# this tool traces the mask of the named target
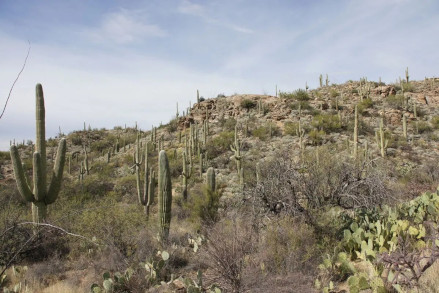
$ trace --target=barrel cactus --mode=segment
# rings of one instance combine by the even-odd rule
[[[63,172],[66,154],[66,141],[64,138],[60,140],[49,186],[46,187],[47,176],[46,171],[47,168],[46,157],[45,122],[45,111],[43,90],[41,84],[37,84],[36,89],[36,136],[35,151],[33,155],[33,192],[27,181],[17,147],[13,144],[10,150],[13,167],[18,189],[22,197],[27,201],[32,203],[32,214],[34,222],[41,222],[46,218],[47,210],[47,205],[52,204],[58,196],[61,186]]]
[[[170,171],[168,160],[165,150],[161,150],[159,154],[158,169],[158,204],[159,226],[159,235],[161,240],[164,241],[168,238],[170,226],[171,216],[172,194],[172,187]]]

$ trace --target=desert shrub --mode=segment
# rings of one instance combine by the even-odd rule
[[[242,292],[247,285],[245,275],[246,268],[252,266],[249,260],[250,255],[257,250],[257,234],[253,228],[251,220],[240,217],[235,214],[227,219],[224,219],[214,225],[207,226],[203,231],[208,241],[207,245],[203,253],[203,257],[206,261],[208,265],[216,274],[220,276],[228,287],[230,292]]]
[[[136,179],[135,175],[130,175],[119,179],[116,183],[114,187],[114,191],[119,194],[122,195],[132,195],[136,194]]]
[[[249,99],[245,99],[243,100],[242,100],[240,104],[242,108],[246,109],[248,111],[251,109],[256,107],[257,103],[254,101]]]
[[[404,92],[414,92],[414,88],[415,89],[413,84],[409,82],[410,83],[404,82],[402,85],[402,90],[403,88]]]
[[[291,99],[299,101],[308,101],[310,98],[308,94],[309,93],[302,89],[298,89],[298,90],[289,93],[287,92],[280,93],[280,97],[286,99]]]
[[[0,151],[0,162],[2,162],[10,160],[10,153],[6,151]]]
[[[318,145],[322,143],[323,139],[326,134],[323,130],[312,129],[308,134],[310,140],[313,145]]]
[[[366,108],[367,109],[368,109],[373,107],[373,102],[371,98],[365,98],[367,99],[363,99],[358,105],[357,108],[359,113],[362,114]]]
[[[333,98],[337,98],[335,97],[339,96],[339,91],[338,93],[335,89],[331,89],[330,92],[330,97]]]
[[[176,118],[172,119],[171,119],[167,125],[167,130],[169,133],[173,133],[173,132],[177,131],[178,127],[178,119]]]
[[[286,122],[284,126],[284,133],[285,135],[289,135],[296,136],[299,128],[299,123],[297,122]]]
[[[434,116],[432,117],[430,122],[434,129],[439,129],[439,116]]]
[[[190,191],[190,196],[187,202],[182,204],[184,208],[189,214],[189,219],[193,222],[197,224],[204,224],[216,222],[219,218],[218,210],[219,206],[219,201],[222,194],[222,190],[212,191],[208,190],[206,186],[202,185],[197,185],[192,187]]]
[[[91,150],[100,154],[103,152],[101,151],[107,151],[111,146],[112,148],[112,143],[110,140],[106,139],[104,141],[104,139],[102,140],[98,140],[91,143]]]
[[[432,128],[427,122],[423,121],[418,121],[420,122],[415,122],[415,127],[417,130],[419,134],[427,133],[432,131]],[[433,127],[435,127],[434,125]]]
[[[299,110],[299,106],[302,111],[310,111],[314,109],[309,103],[308,101],[297,101],[299,102],[294,102],[289,105],[292,110]]]
[[[312,125],[317,128],[317,129],[322,130],[327,133],[333,132],[337,132],[342,130],[342,124],[338,115],[326,114],[321,114],[313,117]]]
[[[73,228],[77,233],[91,239],[95,237],[98,243],[114,248],[125,257],[130,257],[137,251],[137,240],[136,236],[144,228],[146,219],[142,209],[137,205],[125,205],[117,204],[110,200],[101,200],[99,203],[77,215],[75,221]]]
[[[314,266],[320,259],[319,251],[317,240],[314,234],[313,228],[302,221],[289,215],[274,218],[270,225],[266,228],[262,243],[261,242],[260,252],[263,253],[263,262],[265,266],[265,270],[271,273],[283,274],[296,271],[312,271]]]
[[[88,193],[93,197],[97,197],[96,196],[100,197],[104,196],[109,192],[113,190],[114,186],[114,184],[110,182],[102,180],[98,180],[91,178],[93,177],[85,176],[84,181],[84,190]]]
[[[77,146],[81,146],[83,144],[82,135],[80,132],[75,132],[69,135],[69,136],[73,145]]]
[[[366,124],[366,122],[360,117],[359,116],[358,123],[358,134],[361,135],[375,135],[375,131],[374,128],[370,125]],[[346,127],[346,131],[349,133],[353,133],[355,125],[355,123],[354,119],[350,119],[347,124]]]
[[[233,143],[234,139],[234,132],[230,131],[228,132],[224,131],[226,132],[221,132],[219,135],[215,136],[207,142],[206,149],[210,157],[216,157],[223,153],[228,151],[230,149],[230,145]]]
[[[403,95],[398,94],[396,95],[389,95],[385,100],[388,106],[395,109],[402,109],[404,106],[404,99],[405,99]]]
[[[276,125],[272,124],[268,124],[257,128],[252,131],[252,135],[259,138],[260,140],[265,141],[271,137],[279,135],[280,131],[278,127]]]
[[[386,184],[387,174],[378,167],[369,173],[366,168],[368,163],[356,164],[352,159],[336,150],[330,150],[326,148],[319,148],[319,158],[317,162],[315,151],[311,151],[304,159],[304,168],[299,169],[288,151],[279,151],[274,159],[265,163],[261,164],[261,182],[257,186],[246,191],[249,197],[253,198],[268,212],[276,214],[284,212],[293,215],[303,215],[306,222],[316,228],[320,227],[316,220],[325,207],[340,207],[346,209],[350,209],[364,207],[368,208],[391,200],[390,193]]]
[[[219,119],[219,124],[223,129],[223,131],[234,131],[235,126],[237,122],[234,118],[230,118],[226,119],[224,117],[221,119]]]

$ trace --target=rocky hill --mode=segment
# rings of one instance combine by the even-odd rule
[[[435,193],[423,201],[426,208],[421,220],[412,219],[413,214],[421,210],[419,205],[406,215],[403,205],[408,202],[413,204],[422,193],[434,190],[439,182],[437,167],[439,139],[439,79],[427,78],[423,81],[402,81],[394,85],[363,80],[323,86],[316,89],[279,92],[276,96],[248,94],[218,97],[199,101],[167,124],[152,130],[144,130],[117,126],[111,130],[83,129],[63,136],[67,141],[67,152],[62,189],[58,199],[49,206],[47,223],[37,235],[27,223],[30,218],[29,204],[22,200],[16,186],[9,153],[0,153],[0,176],[2,239],[0,265],[9,268],[3,287],[27,286],[34,292],[84,292],[95,282],[94,292],[104,292],[110,284],[115,292],[263,292],[269,289],[278,292],[340,292],[344,290],[378,292],[414,288],[436,292],[428,276],[435,267],[437,223],[439,204]],[[148,217],[137,197],[146,187],[143,164],[147,159],[152,171],[158,174],[158,151],[163,149],[167,153],[172,181],[172,215],[169,240],[157,241],[158,223],[157,187]],[[388,264],[385,257],[397,257],[427,258],[432,264],[419,261],[422,272],[405,272],[404,268]],[[32,178],[32,145],[17,145],[26,175]],[[53,165],[59,138],[47,140],[47,169]],[[214,167],[217,188],[213,192],[206,188],[208,167]],[[358,230],[364,223],[364,214],[368,220],[362,235]],[[383,206],[393,207],[398,212],[391,214]],[[402,275],[389,279],[389,272]],[[405,253],[398,248],[407,244]],[[137,169],[141,183],[137,184]]]

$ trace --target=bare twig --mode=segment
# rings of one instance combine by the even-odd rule
[[[60,227],[47,223],[25,222],[20,222],[22,223],[18,223],[11,227],[7,229],[3,232],[2,236],[6,234],[5,233],[18,226],[31,225],[38,226],[47,227],[58,230],[66,234],[67,235],[80,238],[88,241],[89,242],[95,244],[93,245],[98,245],[97,243],[81,235],[69,232],[66,230]],[[30,237],[26,241],[14,254],[9,260],[0,273],[1,277],[9,267],[24,248],[33,240],[38,236],[37,232],[36,234],[34,234]]]
[[[0,115],[0,120],[3,116],[5,111],[9,100],[13,89],[20,76],[24,69],[26,65],[28,57],[29,57],[31,46],[29,40],[28,42],[29,46],[27,54],[23,65],[21,69],[11,87],[7,98],[1,114]]]

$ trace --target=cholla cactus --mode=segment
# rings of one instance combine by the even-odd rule
[[[60,140],[55,161],[50,184],[46,187],[47,176],[46,171],[46,151],[45,128],[45,111],[43,90],[41,84],[37,84],[36,89],[36,150],[33,155],[33,192],[27,182],[18,151],[15,145],[11,146],[10,152],[15,176],[19,192],[26,201],[32,203],[32,214],[34,222],[41,222],[46,218],[47,210],[47,205],[52,204],[58,196],[61,186],[63,172],[66,154],[66,141],[64,138]]]

